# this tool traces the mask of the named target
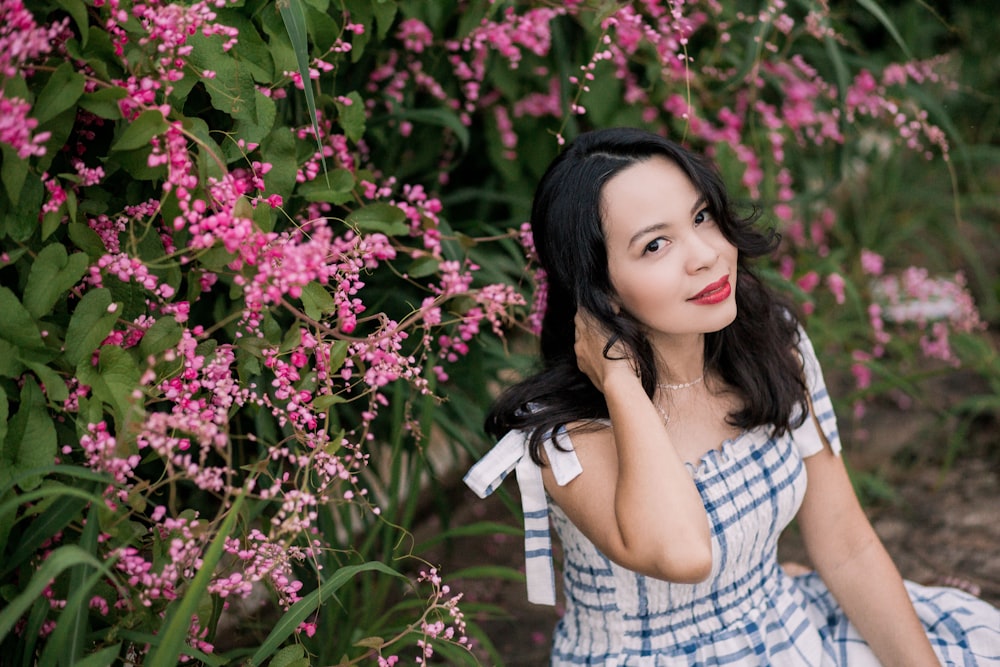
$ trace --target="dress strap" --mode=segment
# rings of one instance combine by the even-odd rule
[[[477,463],[465,474],[464,481],[480,498],[485,498],[495,490],[511,470],[515,470],[520,492],[525,528],[525,565],[528,600],[534,604],[555,605],[555,584],[548,506],[540,467],[532,460],[528,452],[529,435],[520,429],[509,432]],[[583,471],[573,449],[559,450],[550,438],[544,441],[545,452],[557,483],[563,487]]]

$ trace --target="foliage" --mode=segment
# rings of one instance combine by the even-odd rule
[[[992,354],[987,345],[949,345],[950,336],[978,342],[981,323],[963,279],[937,276],[954,255],[924,256],[935,272],[893,264],[892,249],[916,232],[943,250],[955,246],[954,232],[892,216],[888,166],[918,163],[943,174],[954,165],[935,96],[960,96],[945,57],[913,60],[890,16],[873,0],[859,3],[890,46],[868,55],[860,47],[864,26],[826,2],[530,2],[371,0],[196,0],[39,0],[0,0],[0,457],[0,643],[11,664],[175,663],[180,656],[210,664],[395,664],[403,657],[475,662],[464,613],[473,610],[409,544],[426,487],[445,520],[449,509],[428,449],[478,449],[480,414],[504,366],[527,366],[505,356],[504,330],[535,331],[544,302],[544,278],[530,264],[530,235],[521,227],[535,180],[564,140],[589,127],[628,123],[659,131],[712,154],[739,197],[759,202],[788,239],[769,275],[792,281],[828,358],[853,362],[861,400],[913,385],[906,367],[930,356],[946,366]],[[860,200],[880,205],[885,217],[875,225],[845,215]]]

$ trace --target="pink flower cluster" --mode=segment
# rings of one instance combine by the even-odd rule
[[[27,116],[32,106],[20,98],[6,98],[0,90],[0,141],[12,147],[20,158],[24,159],[34,156],[44,155],[45,151],[44,143],[49,139],[50,132],[32,133],[39,123],[36,119]]]
[[[0,78],[13,78],[22,73],[24,69],[31,69],[31,63],[38,61],[48,54],[63,36],[69,22],[68,17],[47,26],[39,26],[31,12],[27,9],[22,0],[0,0]]]
[[[426,664],[434,655],[434,642],[445,641],[469,649],[470,645],[466,632],[466,624],[463,613],[458,606],[463,594],[451,595],[450,587],[443,582],[436,568],[432,568],[428,571],[422,571],[417,581],[428,582],[432,587],[432,592],[425,618],[420,624],[420,630],[423,637],[416,642],[421,654],[414,659],[417,664]],[[439,616],[433,620],[426,618],[430,612],[438,612]]]
[[[967,333],[985,328],[962,274],[958,273],[951,277],[932,277],[924,267],[909,267],[900,274],[883,276],[874,284],[873,293],[880,317],[878,323],[883,319],[898,324],[913,323],[922,333],[919,342],[923,352],[928,358],[941,360],[958,367],[959,362],[949,343],[949,336],[952,331]],[[873,327],[877,323],[873,317]]]

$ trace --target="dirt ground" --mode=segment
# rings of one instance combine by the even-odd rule
[[[940,422],[930,409],[902,409],[889,404],[870,411],[863,423],[870,435],[864,443],[845,442],[845,457],[856,478],[878,479],[880,487],[894,490],[891,498],[867,501],[866,509],[875,528],[905,578],[922,583],[939,583],[942,577],[957,576],[979,588],[981,597],[1000,607],[1000,426],[993,420],[976,425],[952,468],[943,470],[941,453],[934,443],[942,443],[950,424]],[[504,660],[500,663],[478,650],[482,664],[512,667],[535,667],[547,665],[549,640],[561,609],[529,604],[523,582],[488,578],[469,578],[452,584],[470,602],[493,604],[506,613],[472,613],[472,619],[485,632]],[[469,567],[498,564],[523,571],[523,542],[521,536],[498,534],[455,540],[439,554],[444,575]],[[454,521],[463,524],[486,520],[517,526],[508,508],[495,496],[483,502],[465,488],[456,492],[461,508]],[[933,389],[941,406],[979,388],[968,385],[976,378],[960,374],[941,379]],[[794,530],[787,530],[780,543],[779,558],[805,562],[805,554]],[[505,484],[514,500],[518,498],[513,478]]]

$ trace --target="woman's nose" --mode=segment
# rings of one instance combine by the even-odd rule
[[[714,266],[719,257],[720,253],[715,244],[711,243],[711,240],[694,231],[689,237],[687,262],[689,271],[693,273]]]

